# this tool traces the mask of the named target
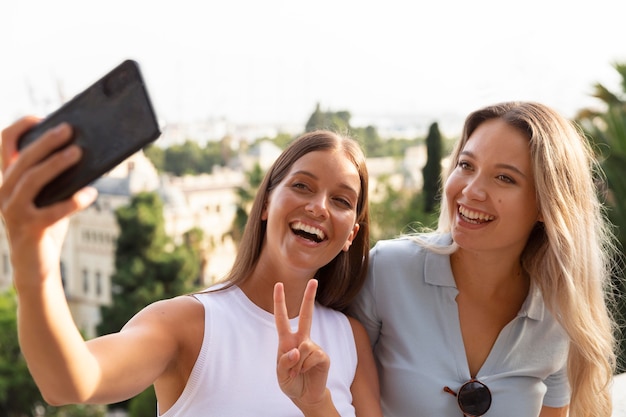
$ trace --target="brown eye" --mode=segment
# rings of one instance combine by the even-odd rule
[[[353,208],[353,204],[348,200],[344,198],[335,198],[334,200],[338,202],[339,204],[344,206],[347,208],[351,209]]]
[[[496,177],[499,180],[508,184],[515,184],[516,182],[510,177],[506,175],[501,174]]]
[[[457,167],[462,168],[460,169],[466,170],[471,169],[471,165],[466,161],[465,161],[462,160],[457,163]]]

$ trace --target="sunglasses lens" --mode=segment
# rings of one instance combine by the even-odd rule
[[[482,416],[487,412],[490,407],[492,398],[489,389],[483,384],[477,381],[471,381],[463,385],[458,394],[458,402],[461,409],[466,416],[475,416],[477,417]]]

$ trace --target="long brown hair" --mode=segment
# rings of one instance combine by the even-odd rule
[[[360,179],[360,190],[356,210],[356,221],[359,225],[359,230],[347,252],[341,251],[331,262],[319,269],[316,278],[318,282],[317,301],[324,305],[341,311],[345,310],[361,288],[366,275],[369,255],[369,219],[368,196],[368,175],[364,154],[359,144],[354,139],[324,130],[319,130],[304,134],[293,141],[281,154],[267,172],[255,197],[232,269],[223,281],[227,287],[241,284],[249,278],[259,259],[266,233],[266,221],[261,219],[264,205],[273,189],[285,178],[294,163],[303,156],[313,151],[342,151],[350,159],[357,169]]]

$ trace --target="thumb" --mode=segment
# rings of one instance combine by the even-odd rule
[[[289,351],[285,353],[278,358],[277,371],[279,381],[284,381],[295,376],[299,373],[301,364],[297,366],[299,362],[300,358],[300,351],[296,348],[294,348]]]

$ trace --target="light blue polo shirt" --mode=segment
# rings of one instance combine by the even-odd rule
[[[443,391],[445,385],[456,391],[471,378],[461,335],[456,298],[458,292],[451,269],[449,255],[435,254],[407,238],[379,241],[371,251],[368,278],[352,308],[351,314],[358,318],[367,329],[379,369],[383,412],[386,417],[436,417],[461,415],[455,397]],[[542,406],[561,407],[569,403],[570,392],[566,372],[566,365],[569,342],[564,331],[545,306],[539,290],[531,286],[529,294],[517,316],[500,333],[488,357],[477,375],[477,379],[486,384],[492,393],[492,405],[485,416],[536,417]],[[447,244],[452,240],[448,234],[436,237],[438,243]]]

